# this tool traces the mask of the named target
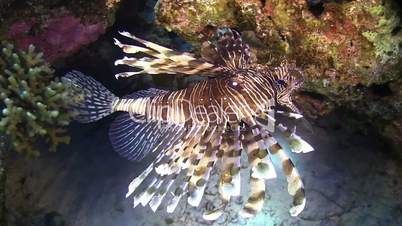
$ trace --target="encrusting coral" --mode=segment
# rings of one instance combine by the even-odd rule
[[[39,50],[44,53],[45,59],[51,63],[62,59],[76,53],[83,47],[97,40],[101,35],[105,33],[107,28],[113,24],[115,19],[115,14],[120,4],[118,0],[80,0],[58,1],[34,0],[19,1],[11,0],[0,0],[0,21],[2,22],[0,26],[0,39],[11,40],[19,48],[26,50],[31,43]]]
[[[61,82],[54,78],[54,72],[43,58],[43,54],[35,52],[34,46],[30,45],[27,51],[18,50],[11,44],[3,41],[0,46],[0,93],[1,105],[4,109],[1,111],[0,132],[6,135],[10,141],[11,148],[28,156],[37,156],[39,153],[38,146],[41,142],[45,142],[49,145],[51,150],[56,150],[57,144],[69,142],[69,136],[65,134],[64,127],[69,124],[71,116],[67,109],[67,91]]]

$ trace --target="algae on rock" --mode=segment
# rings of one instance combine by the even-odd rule
[[[316,92],[328,97],[330,100],[348,98],[348,87],[353,87],[359,84],[366,86],[376,83],[384,83],[397,78],[402,70],[401,50],[402,34],[400,27],[399,10],[394,0],[374,0],[366,1],[360,0],[337,3],[325,1],[320,12],[316,12],[306,1],[276,0],[267,1],[245,0],[225,0],[218,5],[209,0],[179,2],[172,0],[159,0],[156,9],[157,21],[164,27],[177,33],[189,41],[199,43],[203,41],[202,33],[210,26],[225,26],[236,27],[242,31],[253,32],[256,38],[260,40],[260,45],[252,47],[261,63],[266,63],[272,60],[278,62],[285,58],[302,66],[307,77],[305,90]]]
[[[158,1],[155,7],[158,22],[163,25],[168,31],[172,31],[184,37],[188,41],[195,43],[200,39],[199,34],[205,27],[210,25],[217,26],[236,26],[235,16],[235,12],[231,10],[231,0],[203,0],[201,1]]]
[[[56,150],[57,145],[61,143],[69,143],[69,137],[66,133],[65,127],[69,124],[71,116],[68,110],[67,101],[67,92],[63,84],[54,76],[54,72],[43,58],[43,54],[35,52],[35,48],[31,45],[27,51],[18,50],[11,44],[3,41],[0,46],[0,93],[1,105],[3,109],[1,112],[2,117],[0,123],[0,133],[5,134],[10,141],[11,148],[28,156],[37,156],[39,153],[38,145],[42,142],[49,144],[51,150]]]
[[[307,103],[305,98],[297,98],[296,102],[303,106],[316,105],[326,106],[321,108],[303,109],[321,115],[320,109],[325,112],[338,106],[346,106],[356,112],[362,113],[368,120],[375,118],[379,128],[389,124],[395,124],[395,120],[402,118],[400,110],[395,110],[399,105],[401,94],[393,89],[385,96],[377,95],[372,91],[375,86],[395,86],[401,80],[402,70],[402,45],[401,4],[394,0],[316,1],[294,0],[271,0],[267,1],[251,0],[226,0],[224,9],[211,16],[212,11],[207,7],[211,5],[210,0],[186,1],[186,7],[180,6],[177,0],[159,0],[155,10],[157,21],[166,28],[172,30],[191,42],[200,45],[206,38],[204,34],[213,27],[228,26],[239,29],[260,63],[275,65],[285,59],[303,68],[306,77],[302,92],[319,96],[320,105],[313,99],[311,104]],[[387,103],[382,106],[383,100]],[[197,15],[196,20],[193,15]]]

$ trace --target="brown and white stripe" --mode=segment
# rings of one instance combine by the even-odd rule
[[[295,216],[299,215],[304,208],[306,204],[305,194],[304,187],[302,180],[298,172],[290,158],[287,155],[280,144],[275,140],[275,138],[269,135],[264,135],[264,139],[269,147],[270,154],[274,156],[278,157],[281,162],[282,170],[285,175],[287,179],[288,185],[288,192],[293,198],[293,205],[289,211],[291,216]]]
[[[91,122],[117,111],[126,113],[117,117],[109,132],[112,144],[118,153],[131,160],[140,160],[148,153],[145,148],[160,152],[155,160],[138,176],[130,183],[126,197],[134,195],[134,205],[149,205],[153,211],[157,210],[171,190],[173,195],[167,202],[167,212],[173,212],[184,195],[189,194],[187,201],[191,206],[199,206],[212,170],[218,161],[222,162],[219,190],[222,205],[216,209],[204,213],[204,219],[213,220],[222,215],[231,197],[241,195],[240,161],[243,150],[247,155],[250,169],[249,197],[239,215],[245,217],[252,217],[262,210],[266,194],[265,180],[277,177],[270,156],[279,158],[288,183],[288,193],[293,196],[293,205],[290,211],[292,216],[297,216],[303,209],[306,203],[303,184],[299,174],[288,156],[273,136],[276,128],[290,144],[304,144],[294,152],[307,152],[309,145],[293,132],[275,121],[274,108],[278,103],[297,110],[291,101],[291,94],[300,84],[300,78],[292,75],[299,70],[284,65],[274,68],[259,65],[252,61],[248,45],[243,42],[239,33],[227,28],[217,41],[215,49],[218,56],[213,63],[198,59],[188,53],[181,53],[136,37],[126,32],[121,34],[142,44],[143,47],[124,44],[115,39],[115,44],[128,54],[142,53],[150,56],[138,59],[134,57],[117,60],[115,64],[124,64],[141,70],[121,73],[115,77],[127,77],[138,74],[209,74],[220,75],[197,83],[191,87],[171,92],[154,89],[143,90],[119,99],[94,79],[75,72],[66,76],[66,80],[77,89],[83,89],[84,101],[76,105],[79,115],[77,119],[83,122]],[[139,189],[144,182],[145,188]]]

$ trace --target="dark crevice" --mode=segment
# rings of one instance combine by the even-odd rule
[[[280,35],[281,40],[285,42],[286,41],[286,37],[285,36],[279,29],[278,32],[279,37]]]
[[[373,85],[369,87],[370,92],[374,95],[381,97],[392,96],[393,94],[393,93],[389,86],[389,83],[387,83],[383,84]]]
[[[327,3],[331,3],[331,2],[340,4],[348,2],[350,2],[353,0],[306,0],[309,10],[315,17],[319,17],[324,13],[325,9],[325,8],[324,4]]]
[[[363,91],[367,90],[367,87],[360,83],[359,83],[355,86],[355,90],[359,91]]]
[[[401,31],[402,27],[400,26],[395,27],[392,31],[391,34],[393,36],[397,35],[400,31]]]
[[[307,0],[308,7],[310,12],[316,17],[319,17],[324,11],[325,10],[323,2],[319,0]]]
[[[314,99],[321,101],[325,101],[326,99],[326,97],[325,96],[318,93],[306,91],[303,91],[299,92],[301,95],[308,96]]]

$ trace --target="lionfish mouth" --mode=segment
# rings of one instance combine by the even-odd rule
[[[301,79],[297,79],[295,82],[294,86],[296,90],[300,88],[301,88],[304,83],[304,78],[299,78]]]

